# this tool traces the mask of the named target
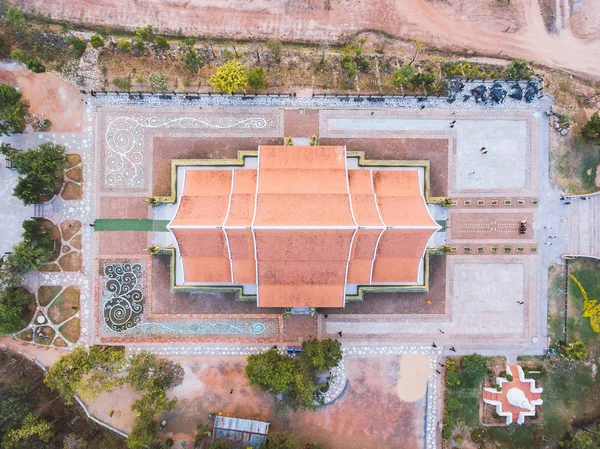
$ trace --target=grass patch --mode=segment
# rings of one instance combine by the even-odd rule
[[[40,223],[46,230],[51,239],[53,239],[53,246],[54,250],[51,253],[50,257],[49,262],[56,260],[60,254],[60,251],[62,244],[61,236],[59,228],[50,221],[46,219],[41,219]]]
[[[79,310],[80,300],[80,291],[78,286],[69,286],[52,304],[48,310],[48,315],[51,321],[56,324],[60,323],[72,316]]]
[[[579,288],[573,280],[569,277],[568,288],[568,307],[567,338],[568,342],[579,341],[583,342],[587,349],[591,358],[597,358],[600,354],[600,334],[595,333],[590,325],[590,319],[582,317],[584,301],[583,296]],[[592,259],[582,259],[569,262],[569,274],[575,276],[585,289],[590,300],[600,300],[600,262]]]
[[[539,426],[535,425],[527,425],[514,425],[503,427],[488,427],[486,428],[488,439],[500,444],[503,449],[520,449],[537,447],[532,436]]]
[[[68,340],[73,343],[76,343],[79,338],[80,334],[80,318],[73,318],[59,328],[59,332]]]
[[[38,301],[41,306],[46,306],[59,294],[62,289],[62,286],[40,286],[37,293]]]
[[[54,339],[55,333],[54,329],[48,326],[41,327],[42,333],[34,332],[34,341],[39,344],[46,345],[50,345]]]

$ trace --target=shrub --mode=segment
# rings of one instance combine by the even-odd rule
[[[269,40],[266,42],[266,46],[269,51],[273,56],[275,62],[279,64],[281,61],[282,49],[282,45],[280,41],[276,40]]]
[[[403,88],[409,86],[412,80],[414,73],[414,67],[407,65],[405,65],[395,70],[391,83],[393,87],[399,88]]]
[[[204,63],[202,56],[196,51],[192,49],[187,51],[184,57],[184,68],[191,73],[195,75],[199,69],[203,67]]]
[[[452,429],[448,426],[444,426],[442,430],[442,438],[445,440],[449,440],[452,436]]]
[[[27,69],[35,73],[41,73],[45,72],[46,68],[45,67],[39,60],[35,59],[29,59],[26,64]]]
[[[486,430],[483,428],[477,428],[472,431],[471,436],[472,441],[476,443],[477,444],[482,443],[485,441],[487,434]]]
[[[248,75],[248,83],[250,88],[255,89],[263,89],[265,86],[265,78],[266,78],[264,69],[261,67],[256,67],[249,70]]]
[[[589,141],[593,141],[596,145],[600,145],[600,117],[598,112],[595,112],[591,117],[589,121],[583,126],[580,133],[583,138]],[[12,52],[11,57],[12,59]]]
[[[587,351],[584,344],[579,341],[575,341],[577,342],[570,343],[566,346],[565,350],[565,354],[569,359],[576,360],[585,360],[587,357]]]
[[[242,92],[246,92],[246,88],[248,84],[248,78],[245,67],[237,62],[233,60],[224,64],[217,69],[216,73],[211,76],[208,83],[214,88],[216,92],[224,92],[230,94],[241,89]]]
[[[303,342],[301,356],[305,361],[309,363],[318,370],[328,370],[338,365],[342,358],[341,344],[338,340],[332,339],[321,340],[315,339]]]
[[[0,334],[11,334],[17,332],[26,326],[26,324],[22,317],[29,300],[28,294],[23,288],[17,287],[10,287],[0,291]]]
[[[508,374],[507,373],[506,378],[508,382],[512,382],[514,379],[512,375]]]
[[[69,40],[69,45],[70,43],[72,53],[74,58],[78,59],[82,57],[87,47],[87,46],[86,42],[82,39],[73,36]]]
[[[136,40],[143,42],[147,42],[151,43],[155,41],[156,37],[152,25],[148,25],[139,28],[135,28],[135,36]]]
[[[131,89],[132,85],[131,78],[129,77],[116,77],[112,79],[112,84],[116,86],[118,89],[129,92]]]
[[[451,387],[460,385],[460,380],[458,374],[454,371],[447,371],[446,373],[445,380],[446,386]]]
[[[445,404],[447,412],[453,412],[457,410],[462,409],[463,406],[459,399],[455,398],[450,398],[446,400],[446,404]]]
[[[170,49],[170,45],[166,39],[162,36],[157,36],[156,39],[155,46],[158,51],[163,51],[161,52],[167,51]]]
[[[122,38],[118,40],[118,47],[120,50],[125,52],[129,52],[131,48],[129,40]]]
[[[525,60],[521,59],[516,59],[506,66],[504,72],[506,77],[512,79],[529,79],[534,73],[530,66],[530,63]]]
[[[10,55],[10,59],[14,61],[22,63],[26,63],[29,59],[27,53],[24,51],[19,49],[15,49],[11,51]]]
[[[186,37],[182,42],[182,46],[189,49],[193,48],[196,43],[197,39],[193,36],[188,36],[190,37]]]
[[[105,44],[104,40],[98,35],[95,35],[90,38],[90,45],[95,49],[97,49],[103,47]]]
[[[467,356],[462,359],[461,366],[464,376],[468,378],[472,379],[476,381],[481,381],[485,376],[487,372],[487,362],[486,358],[476,353]]]

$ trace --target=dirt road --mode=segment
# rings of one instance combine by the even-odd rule
[[[380,30],[404,40],[421,40],[439,48],[460,51],[470,50],[479,53],[526,58],[550,67],[566,69],[593,77],[600,77],[600,40],[594,40],[585,42],[564,31],[568,16],[567,8],[560,19],[561,32],[551,35],[546,32],[537,0],[521,0],[501,9],[481,0],[457,0],[450,6],[424,0],[331,0],[331,10],[326,9],[320,0],[224,0],[218,3],[211,0],[139,0],[135,1],[107,0],[100,2],[89,0],[14,0],[17,5],[27,10],[37,9],[57,19],[98,25],[102,24],[134,27],[152,23],[159,31],[226,38],[251,39],[277,38],[291,41],[340,42],[366,30]],[[470,14],[472,7],[466,13],[458,7],[466,2],[481,2],[480,15]],[[508,17],[511,21],[505,26]]]

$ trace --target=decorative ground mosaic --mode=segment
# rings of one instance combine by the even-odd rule
[[[105,128],[103,142],[99,142],[104,149],[103,178],[104,187],[112,192],[125,190],[142,191],[147,188],[150,175],[149,165],[152,154],[149,142],[152,136],[161,133],[180,133],[186,135],[216,135],[278,137],[283,135],[283,117],[280,111],[218,111],[213,110],[199,111],[192,114],[187,111],[185,116],[179,116],[183,111],[174,111],[159,114],[150,110],[125,111],[121,107],[118,112],[106,111],[103,124]],[[123,116],[124,111],[131,115]]]
[[[145,305],[149,305],[151,292],[149,278],[149,265],[147,260],[131,260],[124,261],[106,260],[100,263],[101,270],[100,315],[104,325],[101,331],[101,340],[107,342],[126,341],[130,340],[135,341],[173,341],[209,338],[247,339],[256,340],[276,340],[280,338],[282,328],[281,317],[274,315],[255,315],[251,316],[233,315],[159,315],[150,313],[150,306],[145,311]]]

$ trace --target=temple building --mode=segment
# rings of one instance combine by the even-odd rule
[[[260,146],[257,152],[244,159],[244,165],[200,165],[189,162],[173,165],[173,204],[165,206],[161,216],[170,220],[163,246],[173,250],[172,272],[174,289],[241,287],[245,296],[255,296],[258,307],[344,307],[347,295],[355,294],[360,286],[383,287],[426,287],[427,274],[426,251],[439,227],[432,215],[426,202],[427,165],[361,166],[356,156],[348,155],[344,146]]]

